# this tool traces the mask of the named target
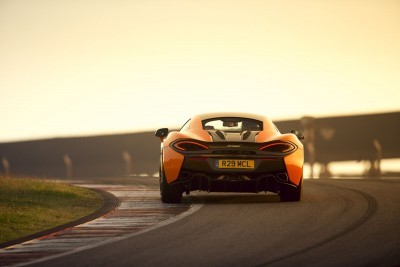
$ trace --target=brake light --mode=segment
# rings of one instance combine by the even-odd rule
[[[259,148],[260,151],[276,153],[286,153],[291,151],[295,149],[295,146],[290,143],[284,142],[276,142],[274,143],[270,143]]]
[[[209,148],[205,145],[192,141],[180,141],[173,144],[174,149],[175,148],[182,151],[195,151],[208,150]]]

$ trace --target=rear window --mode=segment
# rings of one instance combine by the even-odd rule
[[[263,131],[263,123],[257,120],[245,118],[231,117],[222,117],[220,118],[215,118],[204,120],[202,121],[203,129],[206,130],[217,130],[227,132],[239,132],[248,131]]]

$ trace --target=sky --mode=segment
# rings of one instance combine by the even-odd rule
[[[297,119],[305,115],[319,117],[400,111],[400,1],[370,0],[283,0],[221,0],[0,0],[0,142],[101,134],[111,134],[153,130],[164,127],[178,128],[193,114],[222,111],[258,113],[270,116],[274,120]]]

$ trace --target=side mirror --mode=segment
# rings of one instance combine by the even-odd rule
[[[296,137],[300,140],[304,139],[304,133],[302,131],[292,130],[291,129],[291,133],[295,135],[296,135]]]
[[[155,133],[155,136],[160,138],[162,140],[168,135],[169,131],[169,129],[167,128],[160,128],[162,129],[158,129]]]

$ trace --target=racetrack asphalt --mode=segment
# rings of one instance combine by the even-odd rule
[[[298,203],[282,203],[275,194],[232,194],[196,193],[184,197],[186,206],[199,207],[187,216],[182,216],[168,224],[137,234],[92,246],[28,265],[45,267],[52,266],[223,266],[400,266],[400,187],[400,179],[330,179],[306,180],[304,184],[304,199]],[[135,180],[135,186],[145,186],[156,192],[155,178]],[[153,197],[159,201],[159,197],[154,192]]]

